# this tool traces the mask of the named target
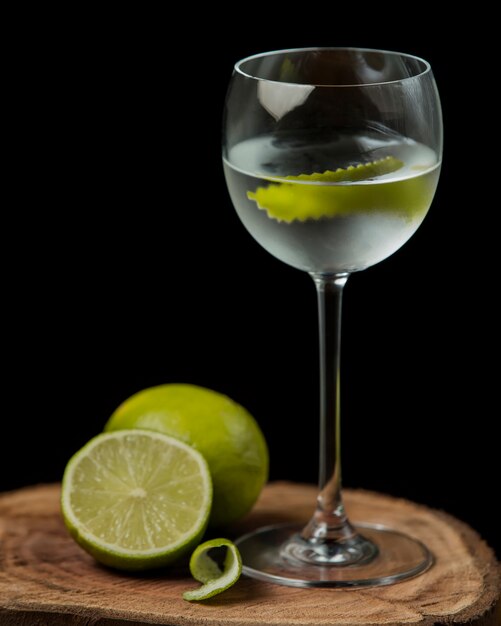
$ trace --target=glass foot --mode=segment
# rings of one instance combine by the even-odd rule
[[[302,527],[298,525],[280,524],[261,528],[239,538],[236,542],[242,556],[244,573],[253,578],[284,585],[299,587],[363,587],[387,585],[421,574],[433,564],[433,556],[422,543],[402,533],[374,524],[356,524],[355,528],[362,538],[352,547],[349,542],[339,547],[315,545],[304,540],[300,534]],[[351,564],[345,564],[347,555]]]

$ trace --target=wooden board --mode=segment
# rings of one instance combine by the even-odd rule
[[[499,626],[501,622],[501,572],[492,552],[473,530],[448,515],[409,502],[370,492],[346,490],[345,499],[348,511],[353,520],[377,521],[409,533],[425,542],[436,556],[436,564],[422,576],[391,586],[363,590],[303,589],[284,587],[243,578],[230,590],[204,603],[192,604],[182,601],[181,592],[196,585],[182,568],[141,575],[129,575],[112,571],[100,566],[76,545],[66,532],[59,513],[59,485],[42,485],[0,495],[0,626],[124,626],[151,624],[173,625],[242,626],[285,625],[289,626],[336,625],[403,625],[467,624],[481,626]],[[312,510],[316,493],[314,486],[273,483],[267,486],[253,512],[240,526],[239,531],[278,521],[307,520]]]

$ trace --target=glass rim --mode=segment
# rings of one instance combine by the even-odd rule
[[[242,58],[234,64],[234,71],[242,76],[253,80],[284,85],[308,85],[317,88],[355,88],[377,86],[396,84],[422,77],[431,72],[431,64],[423,58],[416,55],[396,51],[371,48],[343,46],[315,46],[311,47],[289,48],[258,53]],[[262,58],[269,56],[297,52],[324,51],[342,51],[372,52],[379,53],[386,55],[398,56],[420,62],[424,65],[424,69],[415,75],[403,77],[399,79],[369,83],[345,84],[325,84],[303,83],[273,80],[253,75],[244,71],[241,66],[245,63],[252,60]]]

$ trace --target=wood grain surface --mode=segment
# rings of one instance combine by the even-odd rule
[[[148,624],[226,626],[292,625],[297,626],[330,625],[356,626],[417,624],[421,626],[444,624],[466,624],[478,626],[499,626],[501,622],[501,571],[492,551],[468,526],[447,515],[410,502],[371,492],[345,490],[345,501],[352,520],[380,522],[410,534],[426,543],[436,556],[436,564],[422,576],[391,586],[361,590],[297,589],[260,582],[243,577],[231,590],[204,603],[192,604],[183,601],[181,592],[196,585],[183,566],[148,574],[130,575],[113,571],[99,565],[75,544],[66,531],[59,513],[60,485],[40,485],[0,495],[0,626],[127,626]],[[307,520],[312,511],[317,491],[312,486],[273,482],[266,487],[255,509],[232,533],[241,532],[272,522]]]

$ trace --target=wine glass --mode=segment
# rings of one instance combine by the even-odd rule
[[[228,190],[238,215],[250,234],[273,256],[312,275],[318,293],[320,347],[320,424],[319,495],[313,516],[304,528],[280,524],[259,529],[238,539],[245,573],[254,578],[300,587],[358,587],[390,584],[422,573],[434,562],[431,552],[418,540],[379,524],[351,524],[344,509],[341,488],[340,443],[340,334],[342,290],[350,274],[382,261],[403,245],[421,224],[432,202],[440,171],[442,148],[442,123],[439,96],[429,63],[412,55],[386,51],[352,48],[308,48],[268,52],[246,58],[236,63],[227,94],[223,124],[223,163]]]

